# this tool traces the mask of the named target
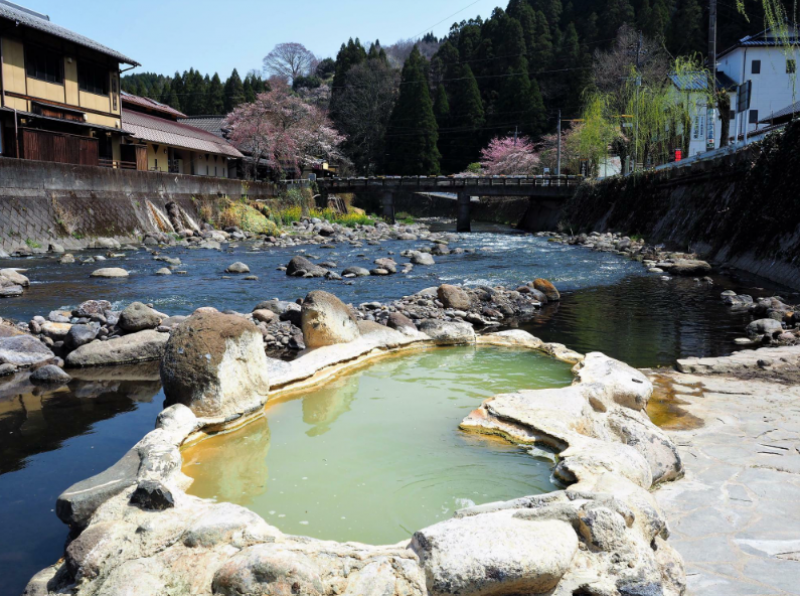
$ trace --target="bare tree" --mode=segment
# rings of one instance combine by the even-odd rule
[[[618,31],[616,39],[612,47],[606,51],[596,51],[594,56],[593,81],[599,92],[613,94],[624,87],[624,79],[629,76],[634,68],[642,79],[642,84],[659,84],[668,76],[672,62],[671,58],[659,41],[644,36],[625,23]]]
[[[291,42],[278,44],[263,60],[264,69],[267,73],[280,77],[290,83],[297,77],[306,75],[311,72],[312,65],[316,63],[316,56],[300,43]]]

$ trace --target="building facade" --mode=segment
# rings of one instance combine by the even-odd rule
[[[48,16],[34,12],[4,0],[0,0],[0,146],[0,156],[90,165],[120,166],[122,139],[126,136],[122,129],[120,87],[120,64],[138,66],[137,62],[118,52],[51,22]]]
[[[138,169],[199,176],[207,176],[223,178],[236,177],[237,165],[243,155],[223,138],[203,129],[187,124],[183,113],[157,101],[122,92],[122,129],[130,135],[123,141],[122,150],[126,151],[126,146],[135,146],[140,153],[144,147],[144,155],[137,160]]]

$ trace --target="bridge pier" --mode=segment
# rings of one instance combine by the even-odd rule
[[[382,196],[383,217],[386,222],[391,225],[395,223],[394,193],[390,192],[385,192]]]
[[[469,193],[461,190],[457,195],[457,223],[456,232],[471,232],[470,201],[471,197]]]

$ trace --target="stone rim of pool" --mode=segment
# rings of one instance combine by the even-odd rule
[[[250,368],[260,356],[248,347],[257,332],[247,328],[227,332],[217,354],[204,359],[233,372],[241,391],[231,406],[218,394],[202,403],[202,417],[179,402],[161,412],[155,428],[114,467],[67,490],[59,499],[58,514],[80,534],[67,546],[65,559],[34,576],[28,593],[44,593],[75,583],[111,593],[134,580],[143,595],[163,593],[167,586],[179,586],[176,593],[235,594],[239,593],[468,594],[552,593],[565,594],[645,593],[659,588],[666,595],[681,594],[685,583],[682,560],[667,543],[666,520],[648,491],[658,483],[681,476],[682,467],[674,445],[643,413],[653,387],[641,372],[596,352],[581,356],[558,344],[545,344],[524,331],[514,330],[479,336],[459,323],[441,323],[422,332],[371,329],[353,341],[320,347],[291,362],[265,362],[271,390],[312,385],[386,353],[428,345],[494,345],[538,350],[576,364],[574,384],[563,388],[509,393],[489,398],[461,422],[464,429],[504,436],[513,441],[553,445],[560,456],[554,473],[570,485],[564,490],[461,510],[453,518],[416,531],[411,541],[389,546],[342,543],[285,535],[248,509],[227,503],[215,503],[185,494],[186,478],[182,473],[180,446],[188,439],[243,424],[262,409],[267,396]],[[205,320],[212,327],[226,324],[219,312]],[[161,369],[169,368],[169,346]]]

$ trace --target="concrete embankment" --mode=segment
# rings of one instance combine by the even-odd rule
[[[47,248],[52,241],[70,248],[79,248],[91,237],[113,237],[124,241],[150,233],[178,231],[173,229],[176,215],[184,227],[202,223],[203,214],[212,214],[219,209],[220,203],[243,198],[266,199],[276,197],[276,185],[238,180],[92,167],[46,162],[0,158],[0,249],[11,253],[19,248]],[[179,209],[172,208],[172,219],[167,206],[174,202]]]
[[[593,231],[612,231],[644,237],[651,244],[662,243],[672,249],[696,252],[708,259],[735,267],[788,286],[800,287],[800,264],[796,261],[800,244],[800,207],[795,180],[800,167],[800,124],[794,123],[783,133],[778,133],[737,153],[688,167],[607,180],[582,186],[564,207],[561,229],[575,233]]]

